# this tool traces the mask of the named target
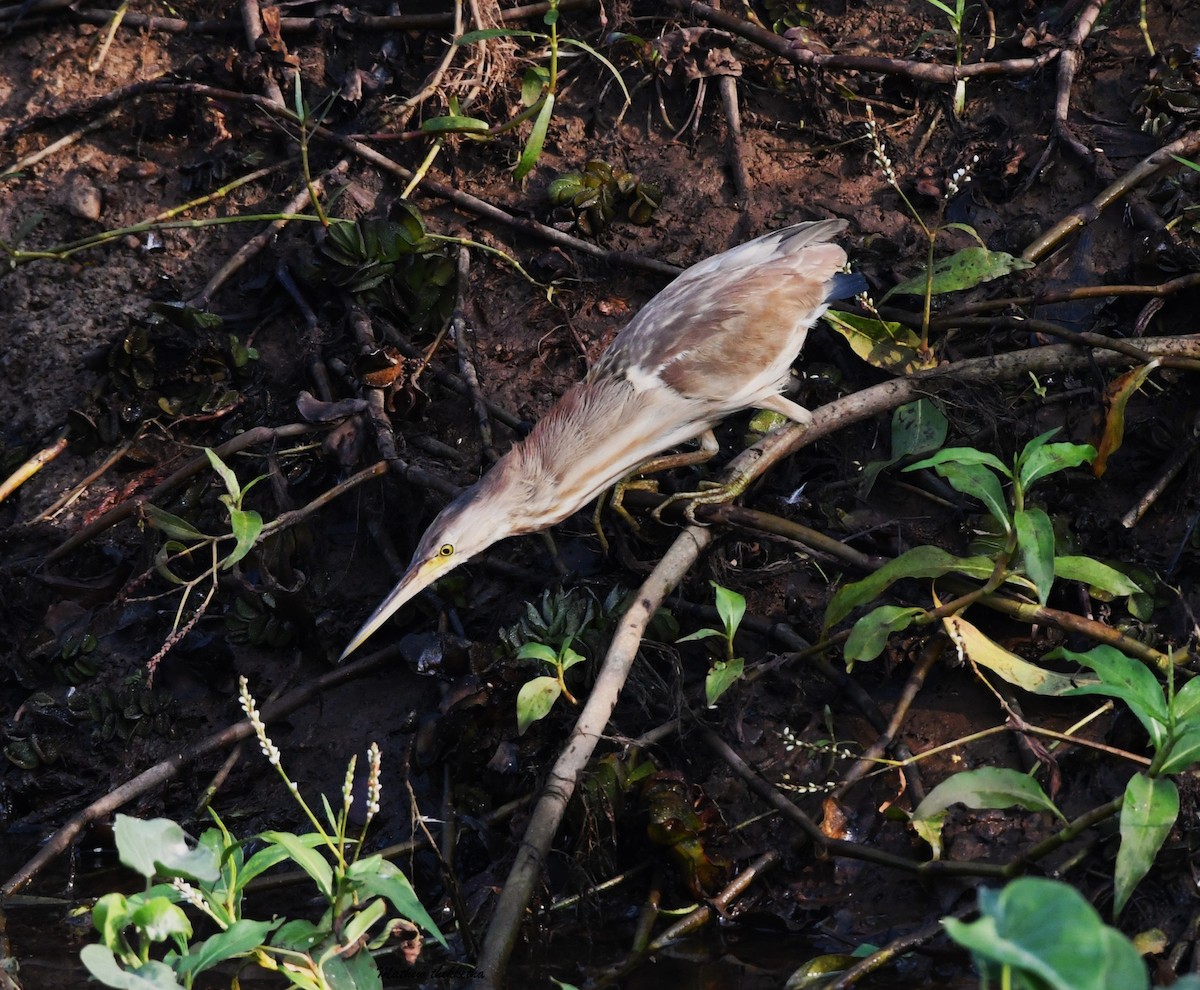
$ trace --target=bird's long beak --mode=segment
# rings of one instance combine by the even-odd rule
[[[398,609],[439,578],[450,568],[446,566],[445,558],[435,557],[413,562],[394,588],[360,628],[339,658],[339,662],[343,661],[386,622]]]

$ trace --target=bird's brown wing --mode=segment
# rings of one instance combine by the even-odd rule
[[[687,271],[643,308],[610,345],[592,373],[627,378],[636,386],[651,387],[655,380],[690,398],[720,401],[742,391],[751,377],[794,357],[802,346],[805,332],[823,310],[831,279],[845,263],[846,255],[839,245],[809,242],[799,250],[757,258],[753,252],[738,258],[743,249],[757,245],[754,241],[728,252],[728,263],[711,264],[712,258]]]

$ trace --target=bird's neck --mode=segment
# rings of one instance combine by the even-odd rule
[[[528,500],[530,512],[542,510],[553,524],[563,520],[660,451],[694,437],[710,424],[690,419],[687,410],[658,408],[667,402],[679,404],[682,400],[663,390],[639,391],[622,378],[600,378],[575,384],[537,424],[528,437],[512,449],[492,471],[505,473],[504,487],[519,493],[518,498]],[[668,424],[676,424],[673,430],[663,430]]]

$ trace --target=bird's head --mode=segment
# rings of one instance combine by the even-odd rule
[[[541,528],[531,516],[534,500],[529,498],[530,488],[515,476],[507,457],[497,465],[475,485],[460,494],[442,510],[425,532],[404,575],[355,635],[341,655],[343,660],[375,632],[398,610],[421,591],[448,573],[500,540]]]

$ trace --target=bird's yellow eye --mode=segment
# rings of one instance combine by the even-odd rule
[[[443,544],[439,550],[440,557],[447,558],[453,555],[454,551],[453,545],[449,544]]]

